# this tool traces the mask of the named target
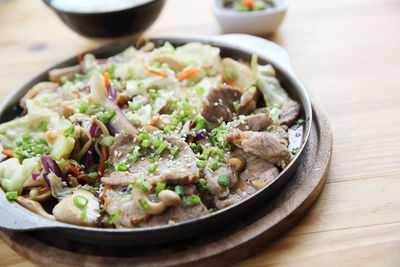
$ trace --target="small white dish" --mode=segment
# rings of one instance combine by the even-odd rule
[[[210,0],[215,15],[219,23],[225,32],[247,33],[252,34],[266,34],[274,32],[284,19],[290,0],[273,0],[275,6],[263,10],[242,12],[238,12],[228,8],[223,5],[226,0]]]

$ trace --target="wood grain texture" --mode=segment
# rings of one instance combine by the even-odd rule
[[[271,244],[265,244],[265,250],[238,265],[245,266],[262,266],[278,264],[302,266],[314,264],[335,265],[369,265],[400,266],[400,258],[396,252],[400,251],[400,201],[399,197],[400,155],[398,144],[400,133],[400,84],[398,80],[400,76],[400,2],[396,0],[345,0],[327,1],[298,0],[292,1],[285,20],[276,34],[266,37],[286,48],[289,52],[294,69],[316,101],[323,105],[331,123],[335,140],[330,172],[321,196],[304,219],[294,228]],[[82,38],[65,28],[58,18],[39,1],[10,0],[0,3],[0,78],[1,82],[0,95],[3,98],[24,81],[41,69],[69,56],[99,46],[100,42]],[[221,33],[207,0],[169,0],[159,20],[147,32],[148,36],[179,36],[217,34]],[[0,265],[11,266],[33,266],[0,243]]]
[[[299,167],[280,192],[257,208],[248,209],[247,216],[239,218],[233,221],[216,231],[192,238],[190,240],[158,246],[121,248],[86,245],[56,238],[51,234],[30,234],[23,232],[0,230],[0,238],[22,256],[41,266],[116,266],[177,266],[222,266],[235,263],[240,260],[252,255],[263,248],[265,243],[269,242],[296,224],[318,196],[325,182],[332,153],[332,134],[326,117],[314,107],[313,116],[314,120],[308,142],[305,148]],[[132,250],[141,252],[133,254]]]

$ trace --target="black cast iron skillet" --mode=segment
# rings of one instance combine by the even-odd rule
[[[288,92],[290,96],[302,105],[302,115],[305,119],[301,146],[289,165],[276,177],[274,181],[248,198],[236,204],[203,217],[170,225],[146,228],[118,229],[99,228],[78,226],[50,220],[31,212],[18,204],[6,200],[4,192],[0,189],[0,227],[13,230],[24,231],[40,230],[47,233],[51,232],[63,237],[77,241],[108,245],[137,245],[163,243],[183,239],[222,227],[230,225],[237,219],[255,210],[282,188],[297,168],[309,135],[312,121],[312,112],[310,100],[306,90],[291,69],[288,56],[285,50],[273,43],[254,36],[238,34],[186,39],[175,39],[171,38],[151,40],[157,44],[161,44],[168,41],[176,46],[195,41],[206,43],[221,48],[221,57],[230,57],[250,62],[252,52],[258,53],[260,64],[271,63],[275,68],[282,85]],[[30,88],[38,82],[48,80],[48,71],[53,68],[70,66],[78,63],[75,56],[43,71],[12,93],[0,106],[0,122],[6,122],[20,115],[19,101]],[[136,42],[131,41],[107,46],[88,52],[95,54],[97,58],[105,58],[120,52]]]

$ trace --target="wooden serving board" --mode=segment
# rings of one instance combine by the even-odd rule
[[[37,232],[20,232],[5,230],[0,230],[0,238],[20,255],[41,266],[136,266],[143,265],[160,266],[183,265],[197,266],[202,265],[218,266],[231,264],[247,257],[266,247],[269,242],[293,226],[305,213],[318,196],[325,182],[331,157],[333,140],[331,130],[328,121],[320,109],[314,107],[313,112],[314,120],[309,140],[302,160],[298,169],[281,191],[264,206],[254,210],[249,210],[248,216],[214,232],[208,233],[202,236],[175,243],[156,246],[142,247],[111,247],[97,246],[78,243]]]

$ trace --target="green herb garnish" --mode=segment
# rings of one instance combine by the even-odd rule
[[[75,131],[75,126],[73,123],[69,128],[64,131],[63,135],[67,138],[71,136]]]
[[[196,195],[192,194],[192,195],[183,201],[182,200],[182,205],[185,206],[193,206],[199,204],[201,201],[200,197],[199,197]]]
[[[114,224],[114,223],[121,214],[121,210],[119,209],[117,209],[110,217],[108,221],[109,224]]]
[[[16,200],[18,196],[18,193],[16,191],[12,191],[10,192],[6,192],[6,196],[7,200],[12,201]]]
[[[220,174],[218,177],[218,182],[219,184],[227,187],[228,186],[230,186],[230,180],[228,176],[226,175]]]
[[[109,147],[113,144],[114,138],[115,137],[108,135],[110,136],[106,136],[101,139],[100,144],[105,146]]]

